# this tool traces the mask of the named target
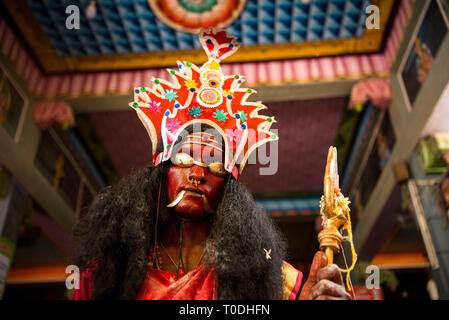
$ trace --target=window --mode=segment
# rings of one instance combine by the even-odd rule
[[[80,175],[77,171],[48,131],[42,131],[40,142],[35,160],[35,164],[37,168],[44,176],[47,180],[59,193],[70,206],[74,209],[76,209],[77,199],[81,181]]]
[[[380,176],[390,157],[390,155],[396,141],[394,133],[389,116],[388,112],[385,112],[382,123],[376,137],[373,147],[371,151],[360,181],[359,187],[360,191],[360,198],[362,206],[366,206],[371,194],[375,187]]]

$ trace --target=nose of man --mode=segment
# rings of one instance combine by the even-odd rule
[[[189,180],[195,180],[199,182],[200,183],[204,183],[206,178],[205,170],[206,169],[202,167],[197,165],[192,165],[194,166],[190,167],[188,175]]]

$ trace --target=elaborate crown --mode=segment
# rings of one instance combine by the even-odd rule
[[[208,61],[200,68],[189,62],[182,63],[178,61],[178,70],[167,69],[172,78],[172,83],[161,79],[152,79],[153,84],[152,88],[144,87],[134,88],[134,101],[128,104],[134,108],[147,131],[152,142],[153,162],[156,165],[170,158],[174,142],[185,128],[196,123],[206,124],[216,129],[223,138],[225,146],[225,169],[238,179],[250,154],[259,146],[269,141],[277,140],[278,136],[270,131],[271,125],[275,122],[274,117],[259,115],[258,111],[267,108],[260,102],[246,102],[247,98],[257,92],[251,89],[240,87],[245,78],[240,75],[224,76],[220,66],[220,61],[236,52],[238,45],[230,34],[223,30],[210,29],[201,31],[199,37],[201,43],[208,56]],[[164,145],[160,149],[159,143]]]

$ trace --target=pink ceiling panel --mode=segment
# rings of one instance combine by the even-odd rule
[[[133,110],[127,111],[101,112],[90,113],[90,118],[96,128],[97,132],[112,160],[118,172],[121,176],[125,176],[138,169],[150,164],[152,160],[151,151],[151,145],[150,140],[142,124]]]
[[[332,98],[328,99],[309,100],[289,102],[270,103],[267,114],[273,114],[278,122],[272,128],[278,128],[279,138],[278,150],[279,157],[277,174],[270,176],[263,176],[259,174],[260,165],[248,165],[243,172],[241,180],[252,192],[295,192],[321,190],[326,158],[329,146],[334,144],[342,113],[347,103],[347,98]]]

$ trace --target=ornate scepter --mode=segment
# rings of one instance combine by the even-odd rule
[[[352,261],[351,266],[344,269],[339,269],[343,272],[347,272],[346,283],[349,291],[350,290],[349,281],[349,272],[354,268],[357,258],[354,248],[352,237],[352,230],[350,218],[349,199],[344,197],[344,195],[340,192],[337,159],[337,148],[330,146],[328,154],[324,178],[324,186],[323,195],[320,202],[320,211],[322,218],[322,230],[318,235],[318,240],[320,244],[320,250],[324,251],[327,257],[328,265],[333,264],[333,255],[340,252],[341,243],[344,239],[350,242],[352,257]],[[348,235],[344,237],[341,232],[346,228]]]

